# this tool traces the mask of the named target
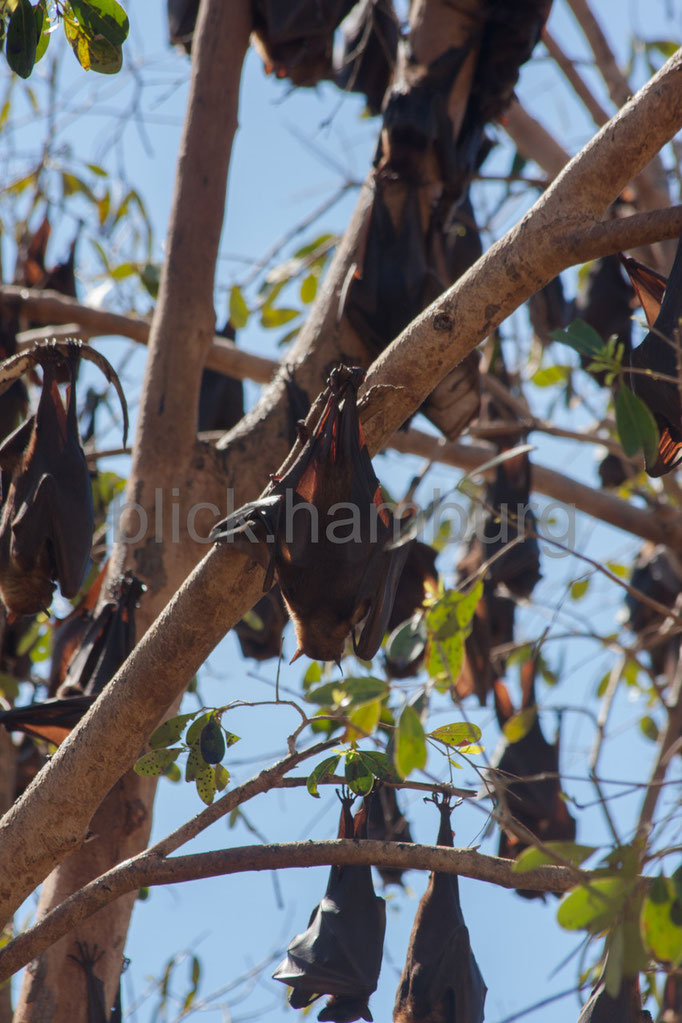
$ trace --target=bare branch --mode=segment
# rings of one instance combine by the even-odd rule
[[[601,127],[609,118],[608,114],[593,95],[582,77],[576,69],[573,61],[569,59],[546,27],[542,35],[542,39],[550,55],[555,61],[565,76],[571,86],[586,107],[597,127]]]

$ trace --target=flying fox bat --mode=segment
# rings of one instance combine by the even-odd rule
[[[468,931],[461,911],[457,875],[433,872],[416,914],[408,948],[407,957],[397,992],[393,1016],[394,1023],[483,1023],[486,986],[471,948]],[[441,802],[435,801],[441,816],[437,845],[453,848],[450,824],[451,807],[445,797]]]
[[[168,0],[167,7],[169,38],[171,45],[182,45],[188,55],[191,51],[192,38],[195,27],[199,6],[199,0]]]
[[[239,422],[244,414],[244,403],[243,384],[241,380],[210,369],[204,369],[201,380],[198,410],[198,423],[197,428],[199,432],[208,431],[229,430]],[[235,342],[236,332],[229,319],[223,328],[218,335]]]
[[[295,86],[312,87],[320,81],[333,76],[332,61],[333,36],[336,28],[354,5],[355,0],[288,0],[287,4],[279,0],[253,0],[254,41],[263,59],[268,74],[274,71],[278,78],[288,77]]]
[[[559,775],[559,760],[558,737],[554,744],[548,743],[543,734],[536,714],[530,729],[517,742],[508,742],[495,768],[504,779],[512,779],[506,788],[507,807],[512,817],[543,841],[574,841],[576,826],[562,797]],[[522,667],[522,709],[531,710],[536,707],[534,683],[535,665],[531,659]],[[496,682],[494,688],[496,713],[501,728],[515,713],[506,687],[503,682]],[[498,855],[505,858],[516,858],[530,843],[503,829],[500,834]],[[542,893],[516,889],[525,898],[544,897]],[[535,775],[548,775],[541,779]]]
[[[631,581],[631,586],[672,610],[682,589],[682,566],[674,553],[662,545],[657,546],[647,543],[640,551],[634,565]],[[655,673],[660,674],[665,671],[669,653],[678,651],[679,635],[674,634],[666,636],[660,634],[663,616],[628,591],[624,601],[628,614],[627,623],[647,650]]]
[[[105,995],[103,981],[94,973],[94,966],[105,953],[99,952],[96,945],[91,950],[87,943],[76,941],[77,954],[70,953],[69,958],[73,959],[83,970],[85,977],[88,1005],[87,1023],[121,1023],[122,1018],[121,1003],[121,992],[119,984],[115,1003],[110,1012],[105,1008]]]
[[[332,998],[318,1016],[318,1020],[350,1023],[361,1018],[370,1022],[373,1018],[368,1006],[369,997],[376,988],[381,965],[385,927],[385,901],[374,893],[370,865],[360,866],[332,866],[325,895],[319,905],[313,910],[307,930],[293,939],[289,946],[286,958],[278,967],[272,977],[292,987],[288,1002],[296,1009],[306,1006],[323,994],[330,994]],[[364,809],[360,810],[353,821],[350,809],[354,797],[343,797],[338,838],[366,839],[367,816]]]
[[[523,597],[528,597],[541,576],[539,568],[539,550],[537,538],[529,534],[536,526],[535,515],[529,507],[531,488],[531,464],[526,451],[498,464],[494,483],[488,491],[486,503],[493,509],[484,523],[483,537],[474,541],[482,546],[483,562],[494,558],[485,576],[494,585],[503,583],[512,594]],[[525,537],[519,543],[512,543],[519,536]]]
[[[413,842],[408,821],[399,809],[396,790],[391,786],[377,784],[365,798],[364,805],[367,811],[367,838],[379,841]],[[385,885],[392,884],[401,885],[403,870],[399,868],[377,867],[379,873]]]
[[[387,631],[391,632],[403,623],[407,623],[423,605],[429,586],[436,588],[438,583],[438,572],[435,566],[437,552],[427,544],[417,541],[410,547],[397,588]],[[415,656],[392,656],[388,650],[383,651],[387,670],[392,678],[406,678],[417,674],[423,661],[424,646]]]
[[[48,696],[55,696],[65,679],[69,665],[79,647],[92,620],[94,610],[97,604],[109,563],[105,563],[84,596],[65,619],[54,621],[52,631],[50,669],[47,682]]]
[[[646,464],[646,472],[653,477],[663,476],[677,466],[682,458],[682,403],[677,382],[679,377],[678,356],[674,333],[680,330],[680,318],[682,314],[682,238],[679,239],[675,258],[658,313],[652,327],[642,342],[630,355],[630,367],[637,371],[626,378],[633,392],[646,404],[657,423],[660,433],[658,456],[653,464]],[[657,379],[655,374],[661,374],[673,379]]]
[[[79,358],[84,357],[96,362],[118,389],[124,413],[124,444],[127,431],[127,411],[120,383],[109,363],[98,353],[77,343],[53,343],[13,356],[0,365],[0,393],[28,368],[37,363],[43,367],[42,389],[37,413],[16,429],[0,446],[0,463],[3,503],[0,519],[0,595],[10,615],[34,614],[48,607],[57,581],[64,596],[74,598],[82,585],[90,555],[94,517],[89,471],[79,440],[75,380]],[[65,409],[58,387],[57,376],[60,367],[66,368],[70,381]]]
[[[0,713],[0,722],[10,732],[23,732],[59,745],[80,720],[135,646],[134,610],[144,588],[142,583],[130,573],[126,573],[113,588],[112,599],[103,604],[99,612],[90,619],[81,642],[68,667],[64,681],[57,691],[58,697]]]
[[[334,54],[334,80],[339,87],[347,91],[363,93],[366,97],[368,111],[373,116],[378,114],[395,66],[400,29],[399,22],[391,0],[359,0],[343,27],[343,45],[340,52]]]
[[[600,979],[582,1009],[578,1023],[652,1023],[652,1017],[648,1011],[642,1010],[639,983],[637,977],[623,977],[618,996],[614,999],[608,994],[604,978]]]
[[[317,660],[340,660],[346,638],[352,633],[355,652],[363,659],[373,658],[387,629],[397,584],[411,543],[398,543],[393,548],[395,522],[382,501],[381,490],[370,459],[358,417],[356,395],[365,371],[341,366],[330,373],[323,411],[312,431],[302,427],[302,447],[287,470],[274,479],[266,495],[236,511],[213,530],[212,540],[229,540],[267,569],[264,589],[271,587],[275,575],[295,626],[298,643],[296,657],[302,652]]]
[[[640,304],[644,310],[648,325],[651,328],[659,314],[661,305],[667,285],[667,278],[651,268],[633,258],[621,254],[619,258],[627,272]]]
[[[262,627],[258,628],[243,619],[234,627],[243,655],[259,661],[263,661],[280,655],[283,631],[288,621],[287,611],[279,588],[276,584],[272,589],[261,597],[252,610],[262,623]]]

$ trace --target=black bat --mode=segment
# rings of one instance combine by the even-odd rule
[[[339,87],[347,91],[363,93],[367,100],[367,109],[371,115],[378,115],[395,66],[400,27],[392,0],[361,0],[355,7],[343,26],[343,46],[339,53],[334,54],[334,80]]]
[[[298,644],[296,656],[303,652],[314,659],[340,661],[346,638],[352,633],[355,652],[363,659],[371,659],[377,651],[387,627],[400,574],[411,543],[392,546],[396,524],[383,502],[379,483],[374,472],[358,418],[356,395],[365,371],[341,367],[331,371],[323,411],[310,433],[302,426],[302,446],[283,476],[275,476],[266,495],[236,511],[213,530],[212,539],[234,541],[240,550],[261,563],[267,570],[264,589],[271,587],[275,575],[295,626]]]
[[[182,45],[186,53],[190,54],[193,33],[195,28],[199,5],[199,0],[168,0],[167,5],[169,36],[169,42],[173,45]]]
[[[261,598],[252,609],[252,614],[256,615],[260,622],[260,628],[248,619],[242,619],[234,628],[244,656],[263,661],[280,655],[283,631],[289,619],[279,586],[275,586]]]
[[[631,318],[635,293],[633,288],[622,272],[620,258],[616,255],[610,255],[597,260],[590,266],[584,282],[581,286],[575,301],[575,314],[591,326],[605,342],[614,334],[628,356],[631,350]],[[592,373],[597,382],[603,386],[605,381],[605,373]],[[581,355],[581,363],[584,369],[593,360]]]
[[[103,604],[98,613],[92,617],[85,631],[80,645],[69,664],[64,681],[57,691],[57,697],[0,713],[0,722],[9,732],[21,732],[59,745],[80,720],[135,646],[134,611],[144,586],[136,577],[127,572],[113,588],[112,599]]]
[[[675,258],[663,297],[659,312],[651,329],[642,342],[630,355],[630,366],[639,372],[629,374],[627,381],[632,390],[648,407],[657,423],[660,433],[658,456],[654,462],[646,465],[646,472],[653,477],[658,477],[671,471],[682,459],[682,402],[677,382],[671,380],[657,379],[648,372],[665,375],[677,381],[679,376],[677,348],[675,342],[675,332],[679,331],[682,312],[682,238],[679,240]]]
[[[397,992],[393,1017],[394,1023],[482,1023],[487,989],[472,950],[459,899],[457,875],[433,872],[416,914],[408,948],[407,957]],[[435,801],[441,816],[437,845],[453,848],[450,824],[451,807],[445,797],[441,802]]]
[[[285,4],[280,0],[253,0],[254,41],[262,56],[268,73],[274,71],[278,78],[288,77],[294,85],[309,87],[316,85],[320,80],[333,77],[332,56],[334,30],[354,5],[355,0],[289,0]]]
[[[365,799],[364,804],[367,811],[367,839],[413,843],[409,823],[399,808],[396,790],[393,786],[377,784]],[[393,884],[401,885],[403,870],[399,868],[377,867],[378,871],[385,885]]]
[[[73,959],[84,971],[88,1004],[87,1023],[121,1023],[122,1018],[120,982],[117,992],[115,1003],[110,1012],[105,1008],[105,996],[103,980],[94,973],[95,964],[103,957],[104,952],[98,952],[96,944],[91,951],[87,943],[76,941],[77,954],[70,953],[69,958]]]
[[[382,960],[385,926],[385,901],[374,893],[370,866],[332,866],[325,895],[319,905],[313,910],[307,930],[294,938],[288,948],[287,957],[278,967],[272,977],[292,987],[289,1000],[293,1008],[303,1008],[323,994],[330,994],[332,998],[318,1016],[319,1021],[329,1020],[335,1023],[350,1023],[361,1018],[372,1022],[368,1001],[377,984]],[[360,810],[353,821],[350,809],[354,796],[343,797],[338,838],[366,839],[366,811]]]
[[[634,564],[631,580],[632,586],[654,600],[673,609],[679,594],[682,590],[682,582],[676,565],[677,559],[665,546],[654,546],[650,543],[643,546]],[[659,674],[665,671],[670,656],[676,656],[679,646],[679,635],[661,636],[662,615],[628,591],[624,601],[628,611],[628,625],[637,635],[640,642],[648,651],[654,673]]]
[[[227,431],[237,424],[244,415],[244,396],[242,380],[206,368],[202,374],[198,410],[198,421],[197,428],[199,432],[220,430]],[[236,332],[229,319],[219,335],[235,342]]]
[[[549,335],[552,330],[563,328],[571,321],[571,305],[565,297],[561,277],[557,276],[541,289],[529,298],[528,303],[529,317],[535,336],[543,347],[547,346],[552,343],[552,339]]]
[[[80,646],[92,620],[94,610],[97,604],[107,570],[107,564],[105,564],[83,597],[66,618],[54,621],[52,627],[50,668],[47,681],[48,696],[52,697],[56,695],[59,688],[65,680],[69,664]]]
[[[109,363],[94,350],[69,342],[39,345],[30,351],[13,357],[0,366],[0,390],[5,389],[27,368],[37,363],[43,367],[43,383],[37,412],[10,435],[0,447],[0,463],[3,503],[0,518],[0,595],[11,616],[34,614],[48,607],[57,581],[64,597],[75,597],[85,577],[90,555],[94,517],[89,471],[79,439],[76,407],[75,379],[79,357],[85,357],[96,362],[118,389],[124,413],[124,445],[127,432],[127,412],[119,381]],[[59,368],[65,368],[70,380],[66,409],[59,391],[57,377]]]
[[[416,542],[410,547],[396,591],[393,607],[388,624],[388,632],[391,632],[400,625],[409,621],[419,609],[423,606],[429,587],[437,588],[439,578],[435,563],[437,552],[427,544]],[[386,649],[383,654],[387,669],[392,678],[408,678],[418,673],[424,656],[424,647],[418,654],[410,657],[394,656]]]
[[[582,1009],[578,1023],[652,1023],[651,1013],[642,1009],[638,977],[623,977],[618,996],[614,998],[610,996],[606,990],[605,980],[601,977]]]
[[[485,580],[482,598],[477,605],[471,624],[471,630],[465,640],[465,654],[462,669],[455,688],[459,697],[463,698],[471,693],[475,693],[481,706],[485,706],[489,692],[493,689],[495,681],[505,673],[506,655],[496,649],[512,646],[514,638],[515,603],[513,599],[497,593],[494,585]]]
[[[525,734],[515,742],[507,744],[495,766],[501,777],[510,782],[506,787],[507,808],[512,817],[542,841],[573,841],[576,833],[575,820],[569,813],[562,795],[559,774],[559,740],[551,744],[544,738],[536,712],[533,723]],[[527,710],[536,709],[534,682],[535,664],[533,660],[524,663],[521,671],[522,687],[522,709]],[[516,858],[530,843],[503,829],[500,833],[498,855],[505,858]],[[496,681],[494,688],[496,713],[501,728],[513,716],[514,710],[505,685]],[[516,889],[525,898],[545,898],[542,892]],[[540,774],[547,778],[536,778]]]

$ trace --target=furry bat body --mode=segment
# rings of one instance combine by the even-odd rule
[[[381,965],[385,927],[385,901],[374,893],[370,866],[332,866],[325,896],[312,913],[307,930],[294,938],[289,947],[287,956],[272,976],[292,988],[289,1000],[293,1008],[303,1008],[324,993],[332,997],[317,1019],[345,1023],[361,1019],[372,1021],[372,1016],[368,1006],[369,997],[376,988]],[[338,838],[366,838],[366,813],[361,809],[353,820],[350,809],[353,797],[343,798]]]
[[[49,606],[57,581],[64,597],[75,597],[83,582],[89,561],[94,523],[94,514],[89,471],[79,440],[75,380],[79,358],[84,356],[98,364],[117,387],[124,412],[124,444],[127,431],[127,411],[118,379],[108,362],[99,354],[78,344],[67,342],[40,346],[9,359],[0,366],[0,393],[28,368],[37,363],[43,367],[43,382],[37,413],[19,427],[0,445],[0,463],[3,503],[0,519],[0,596],[11,615],[35,614]],[[65,367],[70,381],[65,409],[58,387],[58,372]]]
[[[394,538],[394,520],[384,504],[360,426],[356,403],[356,391],[364,376],[363,370],[340,367],[330,375],[328,395],[321,415],[291,466],[281,477],[274,477],[270,493],[237,511],[213,530],[212,538],[235,542],[240,550],[267,567],[265,589],[271,585],[275,574],[296,629],[298,650],[315,659],[340,661],[346,639],[352,632],[355,652],[364,659],[373,658],[387,629],[399,576],[411,545],[407,543],[388,549]]]
[[[468,931],[461,911],[457,875],[433,872],[430,877],[428,886],[417,911],[410,939],[406,961],[397,992],[393,1018],[395,1023],[483,1023],[486,987],[471,948]],[[436,845],[453,847],[450,825],[450,807],[447,800],[437,803],[441,819]]]
[[[507,807],[512,817],[543,841],[574,841],[576,832],[575,820],[569,813],[562,795],[559,777],[559,760],[558,737],[554,744],[548,743],[542,732],[537,715],[534,685],[535,662],[529,661],[522,668],[523,710],[536,712],[531,726],[521,738],[506,745],[499,760],[494,766],[505,779],[514,778],[506,788]],[[498,856],[515,859],[531,843],[501,829]],[[494,688],[496,712],[501,728],[515,714],[505,684],[497,682]],[[544,898],[543,893],[517,889],[519,894],[527,898]],[[538,775],[547,775],[547,778],[534,778]]]

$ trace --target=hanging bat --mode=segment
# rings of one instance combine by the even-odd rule
[[[201,380],[198,410],[198,432],[223,430],[227,431],[237,424],[244,415],[244,397],[242,381],[210,369],[204,369]],[[236,332],[228,318],[224,328],[219,333],[219,335],[235,342]]]
[[[605,980],[601,977],[582,1009],[578,1023],[652,1023],[651,1013],[642,1009],[638,977],[623,977],[619,993],[615,1000],[607,993]]]
[[[649,328],[653,326],[658,316],[667,285],[667,278],[651,268],[633,258],[621,254],[619,258],[627,272],[640,304],[644,310]]]
[[[293,988],[288,999],[293,1008],[303,1008],[325,993],[333,996],[318,1016],[318,1020],[350,1023],[361,1018],[368,1021],[373,1019],[368,1004],[369,997],[376,988],[382,960],[385,925],[385,901],[374,893],[370,865],[362,866],[332,866],[325,895],[319,905],[313,910],[307,930],[293,939],[289,946],[286,958],[278,967],[272,977]],[[367,816],[363,808],[353,820],[350,809],[354,796],[343,796],[338,838],[366,839]]]
[[[396,996],[393,1015],[394,1023],[482,1023],[487,989],[471,948],[468,931],[461,911],[457,875],[432,872],[425,892],[418,907],[410,938],[406,960]],[[441,816],[437,845],[452,848],[453,844],[450,823],[451,806],[446,798],[439,802],[434,798]]]
[[[104,953],[99,951],[96,944],[91,951],[87,943],[76,941],[77,954],[70,953],[69,957],[81,967],[84,973],[86,986],[88,1006],[87,1023],[121,1023],[122,1018],[120,982],[117,992],[116,1001],[110,1012],[105,1008],[105,996],[103,980],[95,974],[94,969],[97,962],[103,957]]]
[[[682,237],[678,243],[676,254],[659,311],[652,328],[641,343],[630,355],[630,367],[640,372],[632,373],[626,379],[634,393],[646,404],[655,419],[660,432],[658,456],[654,463],[646,465],[646,472],[653,477],[659,477],[671,471],[682,459],[682,402],[677,382],[679,378],[678,357],[675,337],[680,328],[680,318],[682,314]],[[674,380],[657,379],[645,371],[666,376]]]
[[[243,656],[263,661],[280,655],[283,631],[289,619],[279,587],[275,585],[268,593],[264,594],[252,609],[252,613],[257,616],[261,623],[260,629],[243,618],[234,628]]]
[[[73,342],[42,344],[8,360],[0,366],[0,393],[29,367],[39,363],[43,369],[43,382],[37,413],[19,427],[0,446],[3,504],[0,519],[0,596],[11,615],[34,614],[46,608],[51,601],[55,583],[59,583],[62,594],[69,598],[76,596],[85,576],[90,556],[94,518],[89,470],[79,441],[75,381],[79,357],[96,362],[118,389],[124,414],[124,445],[127,432],[127,412],[120,383],[109,363],[94,350]],[[70,379],[66,409],[59,391],[57,379],[58,368],[65,368]]]
[[[465,654],[462,669],[455,687],[458,697],[462,699],[471,693],[475,693],[481,706],[486,706],[488,694],[492,691],[495,681],[505,673],[506,655],[497,649],[513,645],[514,633],[515,603],[513,599],[497,593],[494,585],[485,580],[482,598],[477,605],[471,624],[471,630],[465,639]]]
[[[199,5],[199,0],[167,0],[167,10],[169,34],[169,41],[171,45],[182,45],[187,54],[191,53],[192,36],[195,28]]]
[[[354,649],[358,656],[369,661],[376,653],[387,628],[400,575],[409,550],[409,542],[390,547],[397,524],[384,505],[360,425],[356,403],[357,390],[364,377],[363,369],[342,367],[331,371],[323,410],[312,431],[302,427],[302,447],[282,476],[275,476],[269,489],[260,499],[241,508],[213,529],[212,539],[233,541],[240,551],[259,561],[267,570],[264,589],[271,587],[275,575],[295,626],[298,646],[294,659],[302,653],[318,660],[340,661],[346,639],[352,632]]]
[[[631,586],[649,597],[673,609],[682,588],[682,567],[676,554],[663,546],[646,543],[640,551],[634,565],[631,580]],[[663,616],[628,591],[624,601],[628,614],[627,624],[635,632],[640,643],[647,649],[655,675],[663,674],[669,654],[678,652],[679,635],[661,635]]]
[[[355,0],[288,0],[287,4],[279,0],[253,0],[254,42],[263,59],[267,73],[274,71],[278,78],[288,77],[295,86],[313,87],[321,80],[333,77],[332,60],[333,36],[336,28],[354,5]]]
[[[434,563],[438,553],[428,545],[417,541],[410,548],[396,591],[395,598],[387,630],[390,633],[399,626],[408,622],[423,605],[429,588],[437,589],[439,575]],[[392,656],[388,648],[384,650],[384,658],[387,670],[392,678],[407,678],[417,674],[423,661],[425,646],[414,657]]]
[[[527,732],[519,739],[506,745],[494,768],[503,779],[512,779],[505,789],[508,810],[512,817],[542,841],[573,841],[576,833],[575,821],[569,813],[562,795],[559,774],[559,738],[552,745],[544,738],[536,712],[535,719]],[[524,663],[521,671],[522,691],[522,710],[536,709],[534,682],[535,664],[533,660]],[[495,706],[500,728],[513,716],[514,711],[506,686],[501,682],[496,682],[494,688]],[[515,859],[530,843],[503,829],[500,833],[498,856]],[[516,889],[525,898],[544,898],[543,893]],[[541,779],[535,775],[548,775]]]
[[[541,289],[532,295],[528,301],[529,318],[534,332],[534,336],[543,348],[553,343],[549,332],[567,326],[571,318],[571,305],[565,297],[561,277],[557,276]]]
[[[57,691],[57,697],[0,713],[0,722],[9,732],[21,732],[59,745],[81,719],[130,653],[135,644],[134,610],[144,588],[142,583],[130,573],[126,573],[113,588],[112,596],[90,620],[79,647],[69,664],[64,681]]]
[[[383,99],[391,79],[395,65],[400,29],[399,22],[391,0],[359,0],[343,27],[343,45],[340,52],[334,54],[334,80],[338,87],[347,91],[363,93],[367,100],[367,109],[373,117],[380,112]]]
[[[474,539],[482,548],[483,562],[494,558],[487,571],[486,577],[493,585],[502,584],[515,596],[528,598],[541,575],[539,567],[539,550],[537,538],[532,533],[536,527],[536,518],[529,505],[532,482],[530,461],[527,452],[523,452],[498,464],[494,484],[489,488],[486,500],[492,511],[485,520],[482,537]],[[519,536],[525,537],[519,543],[512,542]]]
[[[108,568],[108,561],[103,566],[84,596],[65,619],[55,621],[52,627],[50,668],[47,681],[48,696],[55,696],[59,688],[65,680],[69,665],[80,645],[91,622]]]
[[[378,783],[364,800],[364,806],[367,812],[367,838],[373,840],[413,843],[409,823],[400,810],[398,804],[396,788]],[[385,885],[393,884],[402,885],[402,876],[404,872],[401,868],[377,867],[378,871]]]

